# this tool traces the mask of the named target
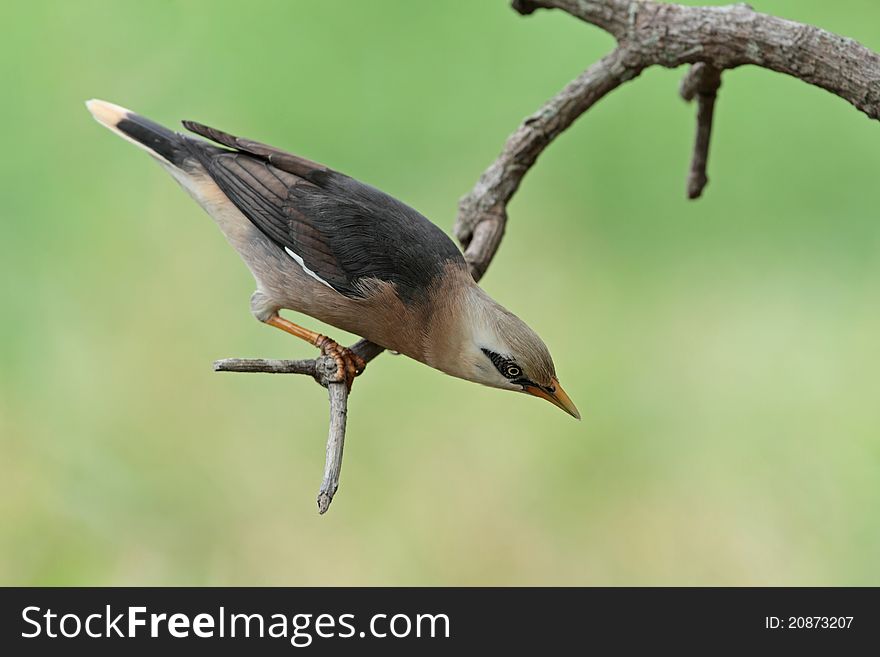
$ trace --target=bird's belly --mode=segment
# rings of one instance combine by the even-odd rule
[[[267,306],[275,305],[274,310],[283,307],[307,312],[303,306],[310,306],[308,300],[309,294],[318,283],[306,275],[299,265],[289,257],[254,225],[228,198],[210,177],[202,170],[199,164],[194,169],[186,172],[173,167],[166,167],[180,184],[201,207],[208,213],[253,274],[259,291],[266,297]]]
[[[293,294],[284,307],[310,316],[332,326],[367,339],[387,349],[399,352],[423,362],[423,339],[418,320],[411,308],[407,308],[391,290],[379,290],[360,299],[350,299],[322,285],[313,286],[309,283],[304,284],[311,286],[307,294]]]

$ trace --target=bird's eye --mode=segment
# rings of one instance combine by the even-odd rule
[[[521,378],[523,374],[522,369],[514,362],[508,358],[490,350],[483,348],[482,350],[487,357],[491,360],[500,374],[505,377],[512,380]]]

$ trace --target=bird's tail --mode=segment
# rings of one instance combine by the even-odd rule
[[[93,99],[86,102],[86,106],[97,121],[123,138],[146,151],[161,162],[181,169],[184,161],[192,155],[187,146],[187,138],[124,108],[102,100]]]

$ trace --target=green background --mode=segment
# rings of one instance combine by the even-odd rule
[[[186,117],[287,148],[363,179],[407,201],[449,231],[459,197],[468,191],[520,121],[614,44],[607,34],[556,11],[521,18],[501,0],[464,1],[78,2],[3,3],[0,215],[0,584],[203,585],[880,584],[880,220],[880,130],[841,99],[778,74],[746,67],[724,74],[705,199],[690,203],[683,198],[695,112],[676,95],[682,71],[652,69],[607,97],[546,151],[511,204],[508,236],[482,284],[541,334],[553,352],[562,381],[585,417],[580,424],[547,403],[454,380],[403,357],[381,356],[354,388],[341,489],[328,515],[317,516],[314,500],[323,465],[327,394],[304,377],[214,374],[210,362],[226,356],[306,357],[309,347],[254,320],[249,313],[250,275],[210,221],[152,160],[91,121],[82,101],[102,97],[170,125]],[[757,9],[825,27],[880,50],[880,4],[870,0],[754,0]]]

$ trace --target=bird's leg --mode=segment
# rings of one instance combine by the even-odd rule
[[[352,351],[328,337],[302,327],[278,315],[272,315],[266,323],[311,343],[320,349],[322,354],[333,358],[337,364],[337,377],[340,381],[344,380],[350,390],[355,377],[364,371],[366,364],[362,358]]]

